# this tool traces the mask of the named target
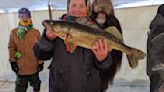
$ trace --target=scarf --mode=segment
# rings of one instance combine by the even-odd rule
[[[32,20],[30,19],[26,22],[25,22],[21,20],[19,22],[18,29],[17,33],[16,33],[18,38],[24,38],[25,35],[27,31],[31,30],[33,27]]]

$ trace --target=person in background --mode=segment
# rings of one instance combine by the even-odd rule
[[[40,89],[41,81],[39,78],[39,72],[43,70],[43,61],[39,61],[35,56],[33,49],[34,44],[39,40],[40,36],[40,32],[36,29],[33,26],[30,11],[26,8],[22,8],[18,10],[19,23],[18,27],[12,30],[10,36],[9,42],[8,45],[9,55],[9,59],[11,66],[12,70],[16,73],[17,78],[16,81],[16,85],[15,92],[26,92],[26,91],[28,87],[28,81],[30,84],[33,88],[33,92],[40,92]]]
[[[37,57],[41,60],[48,60],[52,58],[52,61],[50,66],[50,70],[49,75],[50,73],[49,80],[49,92],[100,92],[100,85],[99,70],[102,69],[110,67],[114,62],[113,61],[111,57],[111,55],[108,49],[108,47],[110,47],[105,40],[101,39],[100,39],[96,42],[94,47],[91,49],[86,49],[82,47],[77,47],[75,51],[72,53],[67,52],[66,50],[66,46],[63,40],[56,36],[51,30],[52,30],[50,26],[45,26],[46,28],[41,38],[38,43],[34,46],[34,51]],[[67,11],[68,9],[67,15],[64,15],[64,20],[70,21],[74,21],[78,18],[82,18],[87,16],[88,8],[87,0],[67,0],[67,7],[68,5]]]
[[[158,7],[157,13],[153,20],[151,21],[150,26],[150,30],[148,34],[147,45],[147,74],[150,78],[150,92],[164,92],[164,67],[160,65],[164,64],[164,41],[163,43],[164,39],[164,4],[163,4]]]
[[[61,20],[66,18],[67,16],[67,14],[63,14],[60,18]]]
[[[90,16],[97,24],[101,29],[104,29],[109,27],[114,26],[118,29],[119,33],[122,34],[122,30],[120,24],[118,20],[115,16],[114,14],[114,10],[112,4],[112,2],[110,0],[106,1],[105,0],[101,1],[103,0],[94,0],[91,6],[92,6],[92,8]],[[107,89],[109,84],[112,84],[115,74],[120,67],[122,62],[122,52],[117,50],[112,50],[111,53],[112,59],[114,62],[111,66],[106,69],[101,70],[100,73],[100,82],[101,84],[100,83],[101,92],[103,92]],[[100,5],[102,5],[107,5],[102,7],[108,7],[106,8],[102,8],[102,10]],[[100,8],[94,8],[98,6]],[[102,2],[104,1],[105,3],[105,4]],[[106,9],[108,10],[103,10]]]

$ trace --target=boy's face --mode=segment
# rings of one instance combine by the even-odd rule
[[[24,22],[28,21],[29,17],[29,15],[27,14],[20,14],[19,16],[21,21],[25,21]]]
[[[83,17],[87,16],[87,9],[86,2],[85,1],[87,0],[70,0],[69,8],[68,13],[68,15],[78,17]]]

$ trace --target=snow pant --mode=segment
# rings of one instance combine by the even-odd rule
[[[31,84],[29,85],[33,87],[33,92],[39,92],[40,90],[40,86],[41,82],[39,78],[39,74],[37,73],[30,75],[17,75],[16,84],[15,92],[26,92],[26,91],[28,87],[28,82]]]

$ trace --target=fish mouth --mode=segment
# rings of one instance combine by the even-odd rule
[[[44,20],[42,23],[42,24],[44,27],[53,25],[54,24],[52,20]]]

